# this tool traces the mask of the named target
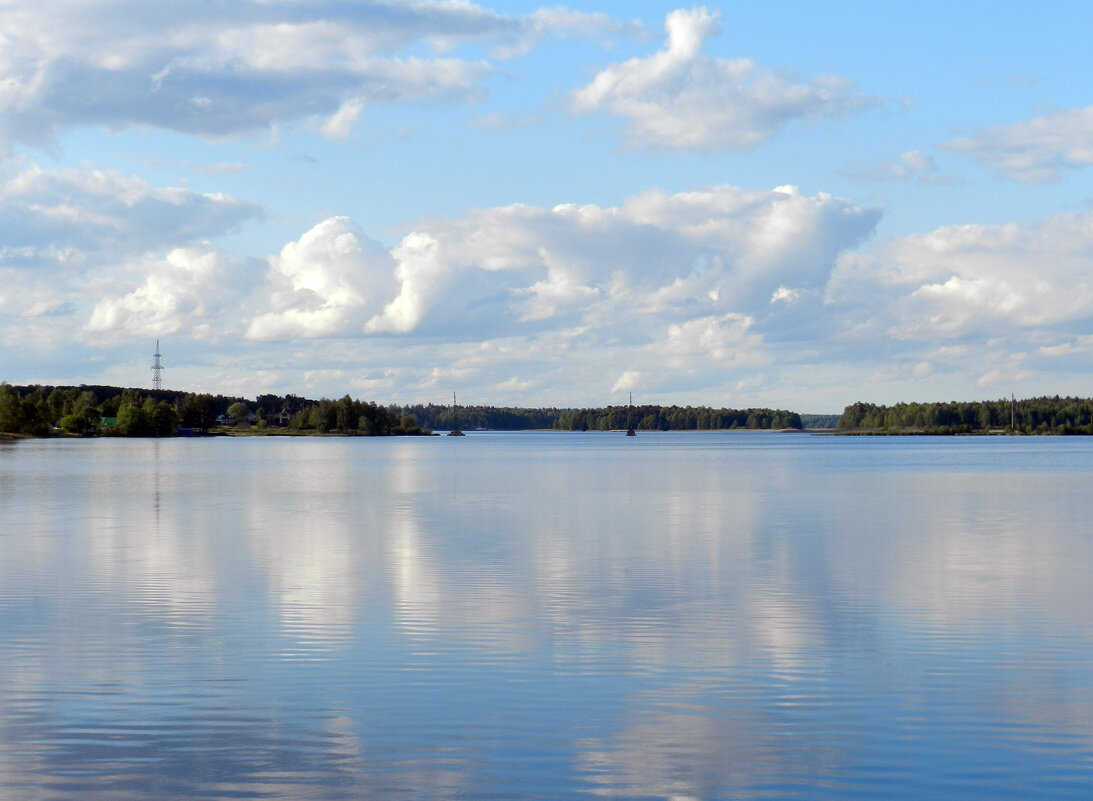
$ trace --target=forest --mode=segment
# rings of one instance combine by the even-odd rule
[[[608,431],[633,427],[638,430],[802,429],[801,415],[784,410],[662,406],[612,406],[596,409],[531,408],[426,404],[386,406],[349,397],[314,400],[295,395],[259,394],[253,402],[243,398],[165,390],[145,390],[104,386],[15,386],[0,383],[0,432],[28,436],[172,436],[181,433],[208,434],[272,434],[411,435],[451,429]]]
[[[768,429],[801,428],[800,416],[793,412],[758,409],[741,410],[649,405],[633,406],[612,406],[595,409],[527,408],[480,406],[461,406],[457,408],[431,404],[405,407],[421,424],[433,429],[448,430],[457,427],[465,429],[514,430],[547,429],[574,431],[604,431],[625,429],[632,425],[636,430],[702,430],[748,428],[753,429]]]
[[[741,410],[722,408],[641,405],[632,407],[616,406],[599,409],[566,410],[555,420],[553,428],[561,430],[602,430],[625,429],[632,425],[637,430],[714,430],[737,429],[776,430],[802,428],[800,414],[790,411],[752,408]]]
[[[763,408],[733,409],[698,406],[622,405],[599,408],[532,408],[427,404],[387,405],[350,398],[315,400],[296,395],[259,394],[255,399],[169,390],[151,390],[94,385],[68,386],[14,386],[0,382],[0,434],[28,436],[172,436],[180,434],[316,434],[374,436],[431,434],[434,430],[514,430],[547,429],[570,431],[649,430],[831,430],[845,434],[1093,434],[1093,399],[1060,396],[964,402],[897,403],[891,406],[860,402],[847,406],[841,415],[808,414]]]
[[[137,390],[105,387],[16,387],[0,382],[0,432],[29,436],[47,436],[54,432],[78,436],[104,433],[104,420],[110,421],[111,433],[124,436],[167,436],[177,434],[179,427],[180,411],[186,406],[162,396],[172,393],[141,392]]]
[[[1018,400],[1012,399],[972,402],[922,403],[900,403],[890,406],[859,402],[846,407],[838,422],[837,430],[846,433],[896,433],[962,434],[975,433],[1073,434],[1093,434],[1093,399],[1054,396]]]
[[[150,437],[173,436],[183,433],[235,433],[241,430],[330,433],[370,435],[429,434],[400,410],[351,399],[313,401],[295,396],[259,396],[256,403],[232,397],[165,390],[143,390],[103,386],[57,387],[45,386],[16,387],[0,383],[0,432],[26,436],[123,436]]]

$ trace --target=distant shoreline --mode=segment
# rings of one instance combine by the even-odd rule
[[[624,431],[632,427],[638,434],[650,431],[798,431],[825,435],[898,436],[1093,435],[1093,399],[1073,397],[1003,398],[991,401],[901,402],[891,406],[858,401],[846,407],[840,415],[805,414],[782,409],[632,404],[587,408],[536,408],[443,404],[386,405],[349,397],[310,399],[294,395],[259,395],[254,399],[184,392],[82,385],[78,387],[14,386],[0,382],[0,431],[8,442],[18,436],[174,436],[216,435],[225,436],[381,436],[422,435],[459,428],[466,431]]]

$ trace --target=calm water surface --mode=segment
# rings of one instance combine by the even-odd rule
[[[489,434],[461,438],[0,442],[0,799],[453,799],[565,799],[595,796],[643,799],[1089,799],[1093,790],[1093,438],[844,438],[763,434]]]

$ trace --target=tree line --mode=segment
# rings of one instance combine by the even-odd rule
[[[205,431],[215,424],[218,415],[232,400],[220,397],[165,390],[144,390],[104,386],[57,387],[51,386],[15,386],[0,382],[0,432],[42,437],[59,432],[77,435],[140,436],[174,436],[182,425]]]
[[[403,407],[404,412],[413,416],[422,425],[434,430],[451,430],[457,428],[472,430],[478,429],[499,430],[551,429],[563,410],[552,408],[497,407],[485,405],[457,406],[433,404],[410,405]]]
[[[467,429],[514,430],[548,429],[572,431],[598,431],[621,430],[632,426],[638,430],[785,429],[802,427],[801,416],[794,412],[766,409],[747,409],[743,410],[651,405],[633,406],[610,406],[602,408],[535,408],[501,407],[475,405],[454,407],[430,404],[404,407],[405,412],[410,414],[423,425],[436,430]]]
[[[648,405],[579,409],[441,405],[437,404],[387,405],[350,398],[315,400],[296,395],[262,394],[253,401],[238,397],[167,390],[144,390],[97,385],[65,386],[14,386],[4,383],[0,385],[0,432],[37,436],[56,434],[118,436],[172,436],[185,428],[199,434],[242,427],[286,432],[381,436],[429,433],[453,428],[507,430],[548,429],[578,431],[617,430],[632,426],[639,430],[801,429],[801,414],[784,410],[690,407]]]
[[[838,422],[837,429],[845,432],[926,433],[949,434],[1000,432],[1034,434],[1093,434],[1093,399],[1054,396],[1019,400],[1005,399],[974,402],[922,403],[900,403],[890,406],[859,402],[846,407]]]
[[[395,406],[384,406],[372,401],[367,402],[354,399],[347,395],[335,401],[325,398],[315,401],[293,396],[259,395],[255,402],[254,423],[259,427],[286,427],[292,430],[369,436],[416,435],[431,433],[428,428],[420,425],[413,415]],[[242,411],[249,411],[249,404],[237,404],[229,408],[230,420],[238,422]]]
[[[503,430],[549,429],[575,431],[640,430],[797,429],[834,427],[845,433],[926,433],[949,434],[1000,432],[1035,434],[1093,434],[1093,399],[1055,396],[1016,400],[1005,399],[971,402],[898,403],[892,406],[860,402],[847,406],[841,416],[805,415],[790,411],[761,408],[741,409],[647,405],[594,408],[533,408],[423,404],[398,406],[354,399],[347,395],[339,399],[309,399],[301,396],[266,394],[255,399],[169,390],[144,390],[97,385],[65,386],[14,386],[0,382],[0,432],[32,436],[48,436],[54,434],[120,436],[174,436],[183,428],[203,435],[224,428],[248,427],[277,432],[380,436],[428,433],[456,428]]]
[[[282,428],[303,432],[373,435],[418,434],[427,433],[409,414],[397,408],[352,399],[348,395],[337,401],[326,399],[312,400],[296,396],[260,396],[253,402],[237,397],[166,390],[143,390],[96,385],[73,387],[37,386],[15,386],[0,382],[0,432],[30,436],[61,434],[92,436],[175,436],[183,429],[206,435],[219,427],[250,426],[258,428]]]
[[[566,410],[559,415],[552,427],[558,430],[614,430],[632,427],[638,430],[717,430],[750,429],[763,430],[802,429],[802,422],[799,413],[782,410],[749,408],[741,410],[722,408],[641,405],[637,406],[613,406],[600,409],[586,409]]]

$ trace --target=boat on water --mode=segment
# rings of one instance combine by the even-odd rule
[[[465,436],[465,433],[459,428],[457,413],[458,405],[457,407],[456,393],[453,391],[453,426],[452,430],[448,432],[447,436]]]

